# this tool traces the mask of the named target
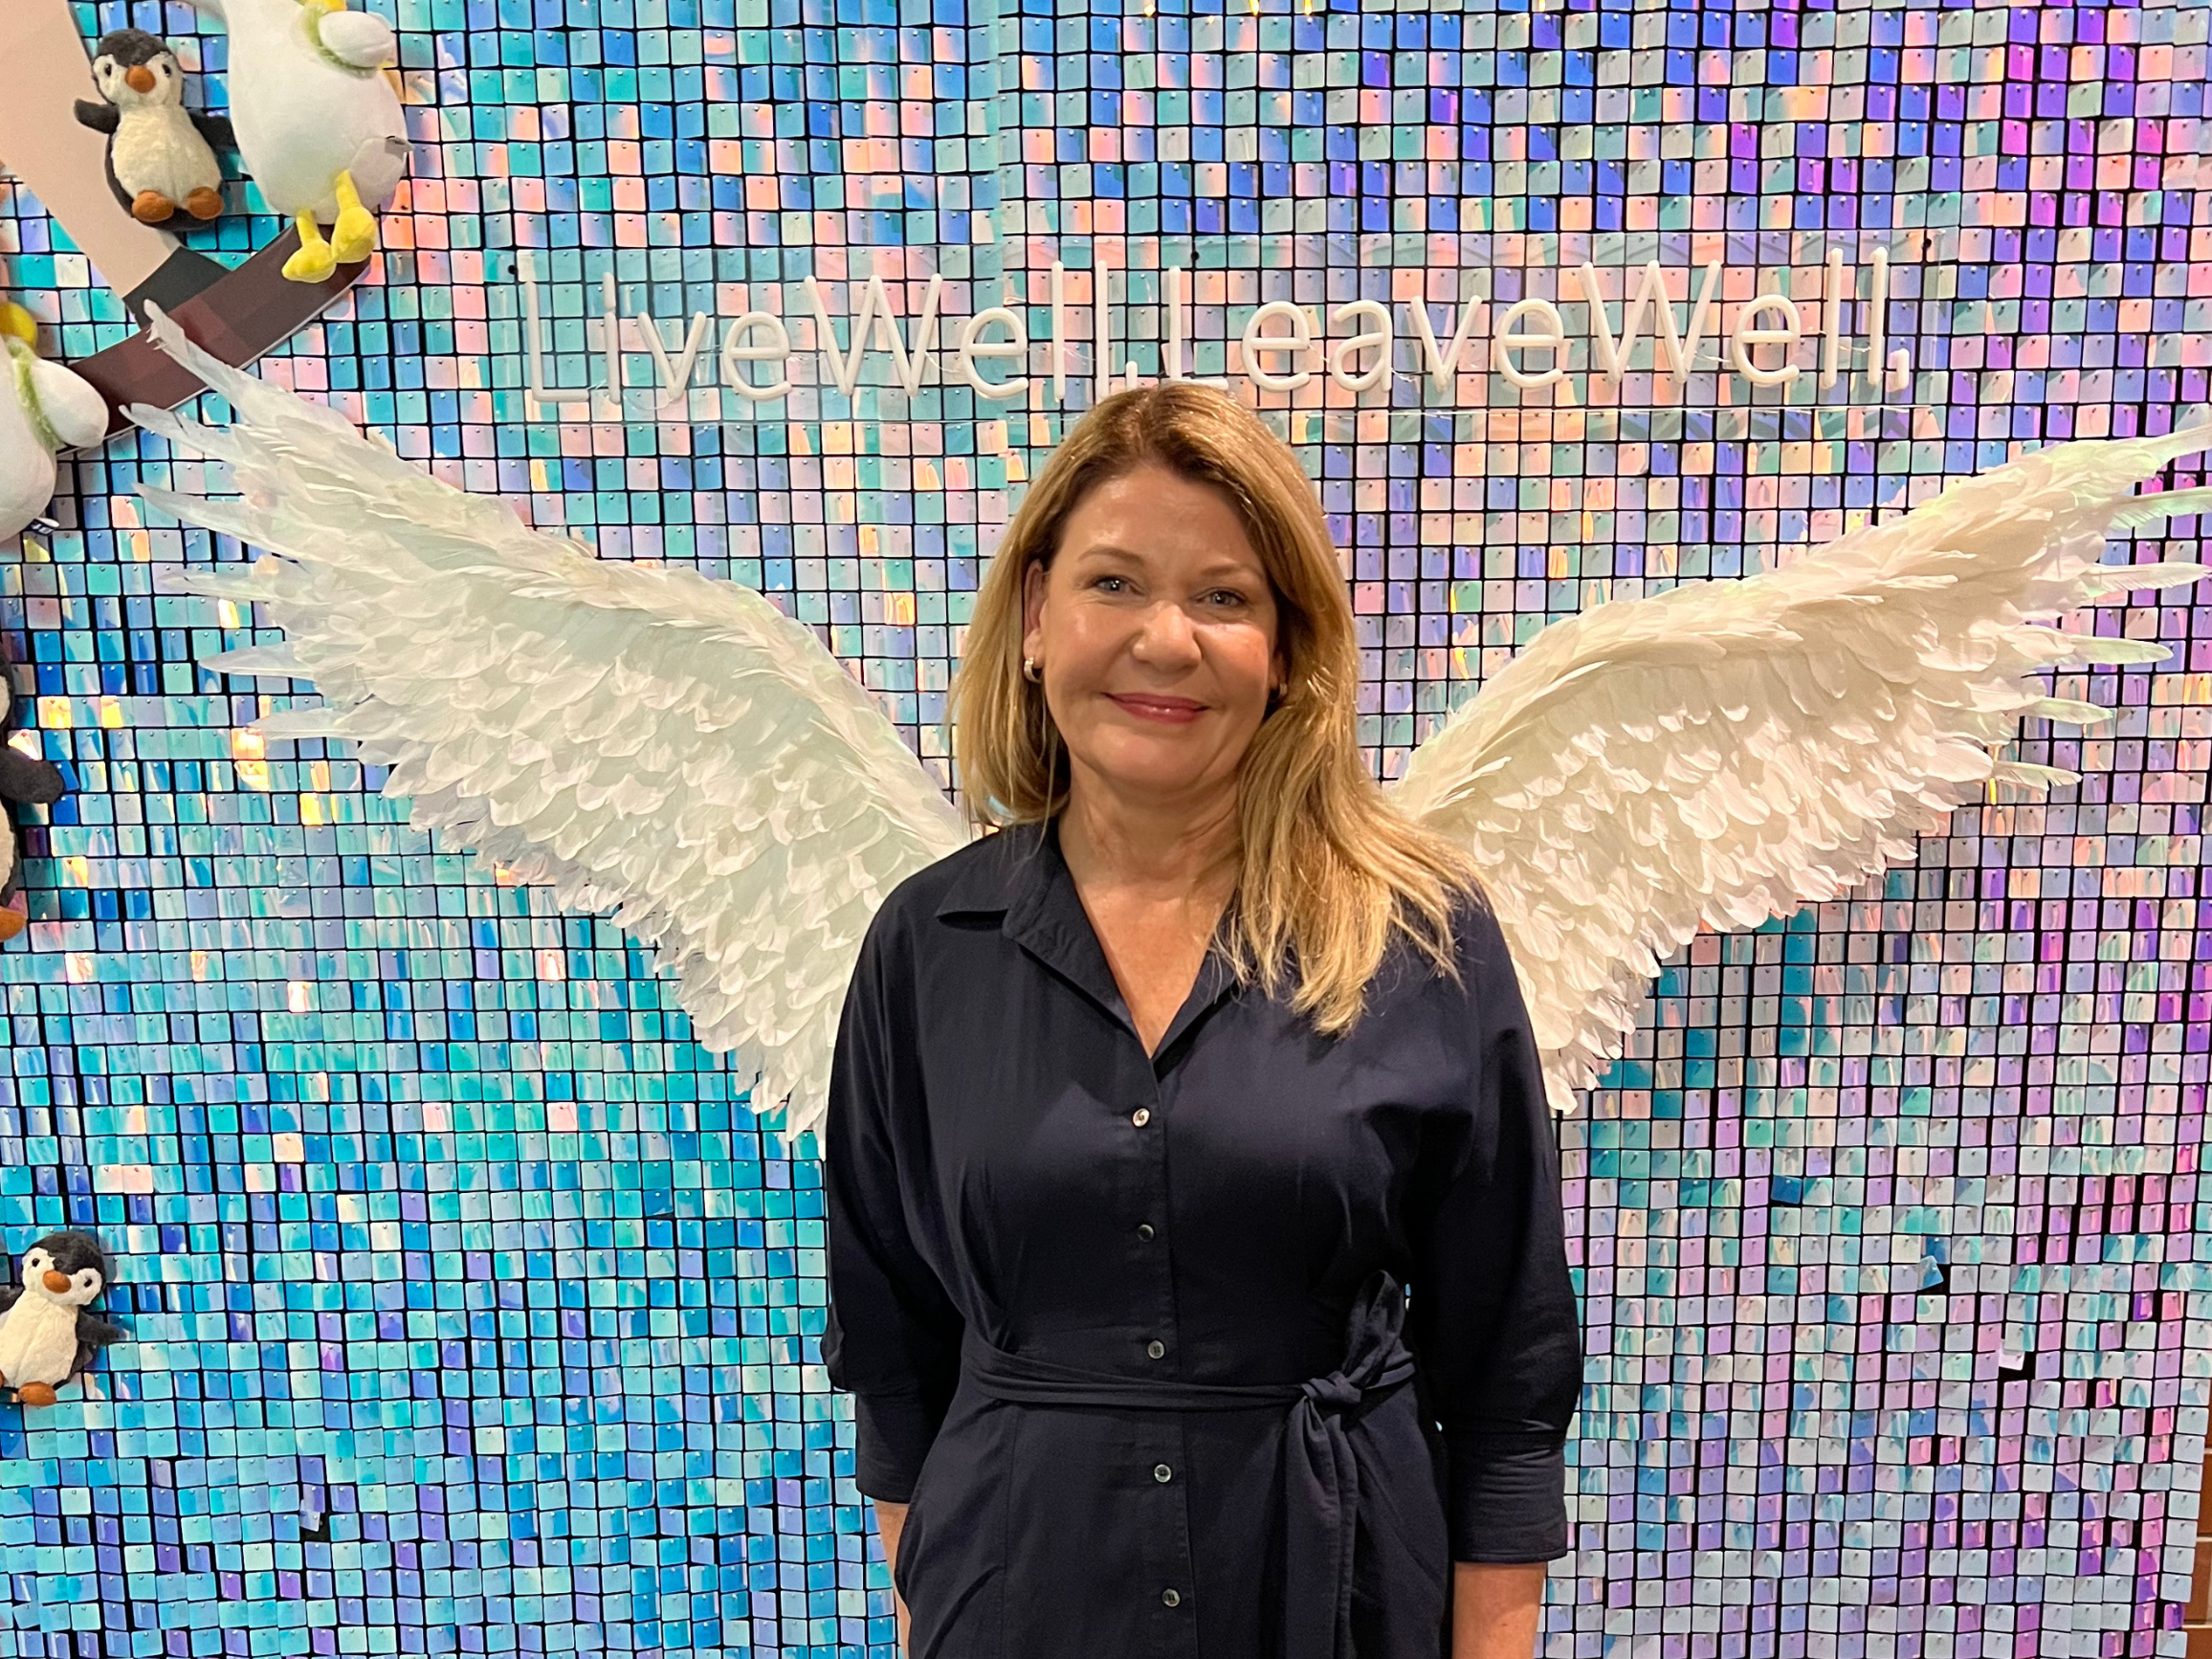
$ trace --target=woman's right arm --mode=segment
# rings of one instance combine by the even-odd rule
[[[959,1370],[962,1319],[912,1236],[908,1218],[935,1203],[914,1010],[914,967],[895,918],[880,915],[861,952],[843,1010],[830,1083],[823,1158],[830,1301],[822,1350],[831,1383],[852,1394],[856,1430],[855,1482],[862,1495],[874,1500],[887,1561],[896,1562],[908,1502],[954,1391]],[[897,1607],[903,1642],[905,1608]]]

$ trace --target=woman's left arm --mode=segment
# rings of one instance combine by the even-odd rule
[[[1546,1575],[1543,1564],[1508,1565],[1458,1562],[1454,1564],[1453,1623],[1450,1659],[1531,1659],[1537,1636]]]
[[[1538,1057],[1504,940],[1487,909],[1462,912],[1462,967],[1472,1095],[1458,1135],[1434,1146],[1425,1225],[1419,1229],[1409,1324],[1428,1396],[1443,1431],[1449,1461],[1448,1520],[1454,1569],[1453,1659],[1524,1659],[1533,1649],[1546,1562],[1568,1553],[1564,1443],[1581,1389],[1582,1364],[1577,1309],[1567,1265],[1557,1154]]]

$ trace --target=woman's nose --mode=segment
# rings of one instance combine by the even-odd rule
[[[1136,643],[1137,655],[1142,660],[1160,667],[1195,661],[1199,653],[1194,625],[1181,605],[1162,601],[1152,606]]]

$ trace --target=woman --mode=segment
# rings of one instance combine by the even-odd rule
[[[1003,828],[900,886],[870,931],[843,1013],[827,1129],[831,1381],[855,1395],[858,1489],[874,1500],[917,1658],[1527,1659],[1547,1560],[1566,1551],[1562,1442],[1580,1385],[1580,1351],[1539,1068],[1510,962],[1463,860],[1387,807],[1355,744],[1358,641],[1338,564],[1310,484],[1254,417],[1216,391],[1174,382],[1108,398],[1067,436],[1018,511],[979,595],[954,696],[955,754],[969,807]]]

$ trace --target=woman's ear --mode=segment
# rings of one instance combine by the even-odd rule
[[[1041,561],[1032,561],[1023,575],[1023,655],[1035,658],[1041,654],[1042,633],[1042,618],[1047,587],[1047,565]]]

